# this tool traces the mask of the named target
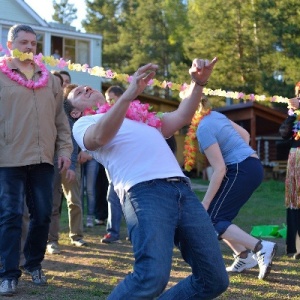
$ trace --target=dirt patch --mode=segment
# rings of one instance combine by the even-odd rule
[[[78,248],[70,245],[66,232],[61,235],[60,245],[62,250],[60,255],[46,255],[43,265],[49,284],[45,287],[37,287],[32,284],[29,277],[24,275],[20,278],[17,295],[12,298],[16,300],[41,299],[45,300],[56,299],[78,299],[82,300],[105,299],[116,284],[124,278],[132,269],[133,260],[131,243],[125,240],[126,232],[124,225],[121,233],[122,244],[100,244],[100,239],[105,233],[105,228],[101,226],[85,230],[85,239],[88,243],[87,247]],[[300,299],[299,262],[284,256],[284,239],[275,239],[279,247],[276,259],[274,261],[273,271],[267,281],[261,281],[257,280],[258,267],[241,274],[235,275],[230,277],[231,284],[227,292],[218,299],[296,299]],[[171,276],[168,287],[172,286],[191,273],[189,266],[182,261],[179,251],[175,249]],[[220,243],[226,265],[232,263],[231,253],[226,246]]]

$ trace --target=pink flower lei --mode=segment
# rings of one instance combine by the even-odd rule
[[[142,122],[152,127],[159,128],[161,128],[162,123],[161,121],[162,113],[149,112],[151,108],[149,104],[144,104],[139,101],[140,100],[135,100],[131,102],[129,107],[126,113],[126,118],[130,119],[135,121]],[[84,115],[92,115],[96,114],[105,113],[110,110],[110,108],[114,105],[112,104],[107,103],[103,105],[100,105],[96,108],[87,109],[84,111]]]
[[[43,63],[37,59],[33,60],[41,70],[41,76],[38,81],[29,80],[25,80],[22,76],[8,67],[7,63],[5,58],[0,61],[0,68],[1,72],[5,74],[7,77],[21,85],[30,89],[37,89],[46,86],[49,78],[49,74],[47,69]]]

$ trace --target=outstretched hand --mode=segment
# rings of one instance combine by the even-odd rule
[[[209,78],[218,59],[215,57],[212,61],[201,59],[194,59],[191,68],[189,69],[189,73],[191,76],[193,81],[194,81],[199,85],[204,86],[207,82]]]
[[[132,77],[131,83],[125,92],[127,98],[133,100],[141,93],[142,93],[148,84],[150,80],[154,78],[156,71],[158,68],[158,66],[154,64],[150,63],[141,67],[136,71]]]

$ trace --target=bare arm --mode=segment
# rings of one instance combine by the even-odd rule
[[[245,141],[248,145],[250,141],[250,136],[249,132],[239,125],[232,121],[230,121],[235,130],[238,132]]]
[[[92,151],[106,144],[116,135],[122,124],[131,101],[135,99],[145,88],[150,80],[154,77],[157,67],[158,66],[150,63],[138,69],[133,76],[132,80],[128,88],[122,95],[114,105],[96,124],[89,127],[86,132],[84,138],[84,144],[87,149]]]
[[[216,194],[221,184],[226,172],[226,167],[219,145],[216,143],[207,148],[204,152],[210,164],[213,169],[213,173],[206,193],[203,199],[202,203],[206,210],[208,209],[212,200]]]
[[[216,57],[211,61],[200,59],[194,59],[192,66],[189,71],[193,81],[189,87],[189,89],[186,94],[186,98],[181,102],[177,110],[170,113],[164,114],[162,121],[162,132],[165,137],[169,137],[174,134],[174,132],[186,125],[190,124],[190,123],[195,112],[199,105],[202,96],[203,86],[208,80],[213,70],[214,66],[217,61]]]

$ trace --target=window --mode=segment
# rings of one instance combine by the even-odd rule
[[[44,41],[44,35],[40,33],[37,33],[37,48],[36,52],[37,54],[42,53],[43,55],[44,51],[43,43]]]
[[[89,49],[89,43],[88,41],[78,40],[67,38],[60,37],[56,36],[52,36],[51,39],[51,51],[52,55],[55,53],[61,55],[66,61],[71,60],[72,63],[86,64],[90,64]]]

